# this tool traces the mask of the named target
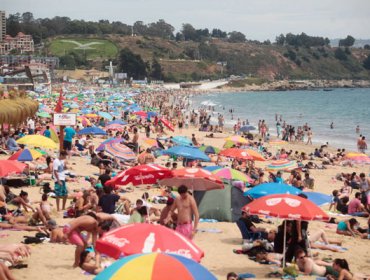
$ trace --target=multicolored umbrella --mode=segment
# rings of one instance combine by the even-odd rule
[[[347,153],[344,158],[346,160],[348,160],[354,163],[361,164],[370,164],[370,157],[367,155],[363,153],[362,153],[350,152],[352,153]]]
[[[105,150],[105,146],[109,143],[120,143],[125,139],[119,138],[110,138],[106,140],[101,143],[96,149],[96,151],[103,151]]]
[[[29,146],[40,147],[48,149],[58,149],[59,147],[53,140],[44,136],[40,135],[26,135],[16,141],[19,144],[27,145]]]
[[[119,124],[111,124],[109,125],[104,128],[106,131],[109,130],[118,131],[122,132],[124,130],[124,126]]]
[[[42,154],[34,149],[24,149],[18,151],[9,157],[8,160],[27,161],[32,161],[42,156]]]
[[[144,254],[134,255],[118,260],[94,278],[94,280],[122,280],[120,279],[129,280],[178,280],[216,280],[217,278],[201,265],[191,260],[178,255],[158,253],[153,253],[149,254]]]
[[[131,161],[136,159],[136,155],[135,154],[131,149],[124,145],[119,143],[110,142],[105,145],[105,151],[121,160],[126,161]]]
[[[21,173],[24,169],[26,166],[26,164],[17,161],[11,160],[0,160],[0,178],[6,177],[7,176],[12,173]]]
[[[197,191],[206,191],[216,189],[223,189],[224,187],[222,180],[218,177],[210,172],[204,169],[198,168],[183,168],[181,169],[172,170],[172,175],[170,178],[166,178],[159,181],[161,185],[171,186],[175,186],[186,185],[187,187]]]
[[[233,169],[228,167],[226,168],[222,168],[211,171],[213,174],[223,179],[229,180],[240,181],[251,183],[255,182],[254,181],[252,178],[241,172],[235,169]]]
[[[299,196],[288,194],[275,194],[261,197],[244,206],[242,210],[248,211],[252,214],[261,215],[259,214],[266,215],[283,219],[300,220],[305,220],[309,221],[314,220],[329,220],[329,216],[320,208],[308,199],[303,198]]]
[[[244,196],[250,196],[256,199],[267,195],[278,194],[290,194],[297,195],[303,192],[297,188],[290,185],[277,183],[265,183],[256,186],[252,188],[245,192],[244,191]]]
[[[266,166],[266,170],[269,171],[280,171],[278,170],[286,171],[290,171],[298,168],[298,165],[296,161],[292,161],[285,159],[281,159],[283,160],[278,160],[274,161],[270,164]]]
[[[145,164],[143,165],[139,165],[128,169],[122,172],[112,179],[106,182],[107,185],[115,186],[118,185],[126,185],[130,183],[134,185],[151,184],[155,184],[158,180],[172,176],[171,170],[159,165],[155,164]]]
[[[162,225],[145,223],[138,223],[134,224],[129,224],[108,232],[96,242],[96,250],[113,258],[117,259],[123,256],[129,256],[134,254],[143,253],[162,252],[180,255],[189,259],[192,259],[199,262],[204,255],[204,252],[190,240],[179,233]]]

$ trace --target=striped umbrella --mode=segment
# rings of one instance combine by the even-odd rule
[[[23,161],[32,161],[42,156],[42,154],[34,149],[24,149],[18,151],[9,157],[8,160],[17,160],[22,162]]]
[[[285,159],[281,159],[283,160],[278,160],[274,161],[270,164],[266,166],[266,170],[269,171],[277,171],[281,170],[286,171],[290,171],[298,168],[298,165],[296,161],[292,161]]]
[[[136,159],[136,155],[135,154],[131,149],[124,145],[119,143],[110,142],[105,145],[105,151],[121,160],[126,161],[131,161]]]
[[[177,280],[216,280],[217,278],[201,265],[192,260],[179,255],[159,253],[151,253],[149,254],[138,254],[123,258],[117,261],[107,268],[94,278],[94,280],[119,280],[123,279],[128,280]],[[118,242],[123,243],[123,240]]]
[[[223,179],[230,180],[241,181],[251,183],[255,182],[254,181],[252,178],[241,172],[235,169],[234,169],[227,167],[226,168],[222,168],[211,171],[213,174]]]

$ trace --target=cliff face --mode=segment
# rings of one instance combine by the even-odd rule
[[[370,79],[370,71],[363,67],[363,62],[370,53],[370,51],[357,48],[342,49],[340,57],[337,52],[337,48],[327,47],[313,47],[309,48],[299,47],[257,44],[252,42],[240,43],[231,43],[216,39],[212,39],[202,42],[184,41],[180,42],[153,37],[108,35],[104,37],[115,44],[120,49],[127,47],[133,52],[140,55],[146,61],[151,62],[154,56],[162,66],[166,79],[170,81],[187,81],[211,78],[218,78],[231,75],[239,75],[260,78],[266,80],[299,79],[325,79],[329,80],[344,79]],[[100,57],[100,61],[104,61],[104,57]]]

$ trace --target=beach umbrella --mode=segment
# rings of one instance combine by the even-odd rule
[[[135,223],[126,225],[108,232],[96,242],[96,248],[99,252],[107,255],[113,258],[117,259],[123,256],[128,256],[140,253],[162,252],[180,255],[199,262],[204,255],[204,252],[189,239],[177,232],[173,230],[158,224],[142,223]],[[114,242],[116,241],[126,239],[126,242]]]
[[[96,118],[100,117],[96,114],[91,113],[84,115],[86,118]]]
[[[255,182],[254,181],[254,180],[245,174],[235,169],[234,169],[227,167],[225,168],[221,168],[211,171],[213,174],[223,179],[237,181],[241,181],[251,183]]]
[[[147,117],[147,113],[143,111],[136,111],[138,112],[134,112],[134,114],[143,118],[146,118]]]
[[[184,136],[177,136],[170,138],[171,141],[176,144],[182,146],[192,146],[192,140]]]
[[[235,135],[237,136],[232,136],[225,138],[225,141],[230,141],[234,143],[241,144],[249,144],[249,141],[246,139],[240,136],[239,136]]]
[[[170,178],[166,178],[159,181],[160,185],[173,186],[177,186],[185,185],[193,190],[198,191],[206,191],[216,189],[223,189],[224,187],[222,180],[218,177],[210,172],[204,169],[198,168],[183,168],[181,169],[172,170],[172,175]]]
[[[27,135],[22,137],[16,141],[19,144],[27,145],[28,146],[41,147],[47,149],[58,149],[59,147],[53,140],[44,136],[35,134],[37,135]]]
[[[0,178],[6,177],[7,176],[12,173],[21,173],[24,169],[26,166],[26,164],[17,161],[11,160],[0,160]]]
[[[285,159],[281,159],[283,160],[277,160],[270,163],[272,164],[267,165],[265,169],[268,171],[272,171],[273,172],[281,170],[284,171],[290,171],[298,168],[298,165],[296,161],[292,161]]]
[[[134,255],[118,260],[95,277],[94,280],[136,280],[140,279],[145,280],[214,280],[218,279],[204,267],[198,263],[187,258],[178,255],[158,253],[153,253],[149,254],[144,254]]]
[[[297,195],[301,193],[302,193],[302,191],[295,187],[290,185],[277,183],[263,183],[252,188],[245,192],[244,191],[244,196],[250,196],[256,199],[267,195],[278,194],[290,194]]]
[[[115,124],[126,125],[127,123],[127,122],[120,120],[115,120],[108,122],[107,125]]]
[[[51,138],[55,143],[59,143],[59,136],[57,132],[56,127],[53,125],[49,125],[50,136],[50,140]],[[45,129],[46,131],[46,127],[39,132],[41,133],[39,134],[44,135]]]
[[[183,157],[183,158],[193,160],[210,161],[210,158],[204,153],[197,148],[196,147],[186,146],[175,146],[163,151],[163,154],[172,156]]]
[[[124,161],[131,161],[136,159],[136,155],[135,154],[131,149],[124,145],[116,142],[110,142],[105,145],[105,151],[117,158]]]
[[[150,118],[157,116],[159,114],[156,112],[150,111],[148,112],[147,113],[147,117]]]
[[[83,116],[79,116],[78,118],[77,116],[77,120],[81,122],[83,126],[91,126],[92,124],[91,122],[87,117]]]
[[[101,143],[96,149],[96,151],[101,151],[105,150],[105,145],[109,143],[120,143],[125,139],[119,138],[110,138],[106,140]]]
[[[249,149],[245,149],[245,150],[248,154],[249,155],[253,157],[253,160],[258,161],[265,161],[265,159],[262,154],[255,150]]]
[[[219,154],[223,156],[240,159],[243,160],[253,160],[253,157],[247,153],[244,149],[234,148],[227,148],[229,149],[222,150]]]
[[[171,122],[166,119],[162,117],[161,119],[160,117],[160,120],[163,124],[165,126],[169,129],[174,132],[175,129],[174,128]]]
[[[108,130],[118,131],[122,132],[124,130],[124,126],[119,124],[112,124],[107,126],[103,129]]]
[[[47,152],[43,150],[37,148],[35,149],[34,150],[42,154],[43,155],[47,155]]]
[[[147,138],[143,140],[143,144],[150,147],[163,147],[163,146],[161,143],[160,145],[157,139],[149,138]]]
[[[311,221],[312,220],[317,220],[322,221],[329,220],[329,216],[319,207],[309,200],[296,195],[288,194],[274,194],[261,197],[251,202],[243,207],[243,210],[248,211],[252,214],[261,215],[266,215],[282,219],[301,220]]]
[[[100,111],[98,113],[99,116],[106,119],[111,121],[113,118],[109,113]]]
[[[367,155],[363,153],[350,152],[345,155],[344,159],[350,161],[354,163],[361,164],[370,164],[370,157]]]
[[[116,176],[112,179],[106,182],[107,185],[115,186],[118,185],[126,185],[130,183],[134,185],[151,184],[156,184],[158,180],[168,177],[172,176],[171,170],[159,165],[155,164],[142,164],[144,165],[139,165],[128,169],[122,172]]]
[[[199,147],[199,150],[203,151],[206,154],[218,154],[220,151],[220,149],[216,147],[210,146],[201,145],[203,146]]]
[[[245,206],[241,209],[251,214],[262,215],[266,215],[283,219],[294,220],[302,220],[309,221],[313,220],[326,221],[330,218],[324,211],[308,199],[299,196],[288,194],[277,194],[273,195],[268,195],[255,200],[254,200]],[[286,224],[285,222],[284,233],[284,247],[283,252],[285,252],[286,240]],[[284,254],[283,263],[283,267],[285,267],[285,256]]]
[[[87,134],[98,135],[106,135],[107,133],[102,129],[98,127],[87,127],[77,132],[79,133],[76,134],[81,135]]]
[[[239,130],[241,132],[248,132],[252,130],[256,130],[256,127],[255,127],[251,125],[244,125],[246,126],[242,126]]]
[[[32,161],[42,156],[42,154],[34,149],[24,149],[18,151],[9,157],[8,160],[27,161]]]
[[[316,192],[312,192],[308,191],[310,192],[303,192],[307,197],[307,198],[315,204],[319,206],[320,206],[331,203],[333,198],[333,196],[322,193]]]
[[[220,169],[224,168],[221,166],[215,165],[217,166],[206,166],[202,168],[206,170],[207,170],[212,172],[219,169]]]

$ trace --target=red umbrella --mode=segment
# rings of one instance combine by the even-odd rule
[[[319,207],[309,200],[301,197],[289,194],[277,194],[273,195],[270,195],[259,198],[244,206],[242,209],[248,211],[252,214],[261,214],[284,219],[299,220],[329,220],[329,216]]]
[[[9,160],[0,160],[0,178],[5,177],[10,174],[13,173],[21,173],[24,169],[26,166],[26,164],[18,162],[19,161]]]
[[[122,172],[112,179],[106,182],[106,185],[116,186],[117,185],[126,185],[130,183],[134,185],[149,184],[155,184],[159,180],[168,177],[172,176],[171,174],[171,170],[156,164],[146,164],[142,165],[139,165],[126,170]]]
[[[200,191],[204,191],[216,189],[223,189],[224,187],[222,180],[217,176],[213,174],[209,171],[204,169],[198,168],[181,168],[183,169],[172,170],[172,177],[163,179],[160,182],[160,184],[170,186],[176,186],[185,185],[194,190]]]
[[[236,148],[229,148],[220,152],[220,156],[221,155],[228,157],[240,159],[245,160],[252,160],[254,159],[253,156],[249,155],[245,150]]]
[[[167,128],[174,132],[175,129],[174,128],[171,122],[166,119],[162,117],[160,120]]]
[[[146,118],[147,117],[147,113],[143,111],[139,111],[137,112],[132,113],[136,115],[137,115],[143,118]]]
[[[204,252],[190,240],[175,231],[160,225],[141,223],[134,224],[130,224],[111,231],[106,234],[96,242],[96,250],[113,258],[117,259],[121,256],[127,256],[140,253],[160,252],[181,255],[199,262],[204,255]]]

